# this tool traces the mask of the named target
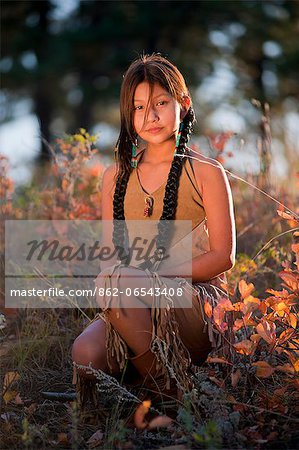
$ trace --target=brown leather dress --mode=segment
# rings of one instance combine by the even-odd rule
[[[157,368],[165,377],[166,381],[165,388],[170,385],[171,378],[175,378],[179,387],[186,391],[193,387],[189,371],[196,371],[196,367],[203,362],[212,348],[224,347],[228,340],[225,330],[219,328],[213,318],[213,313],[219,302],[229,298],[223,285],[226,281],[225,273],[203,283],[193,283],[179,276],[171,278],[160,276],[158,272],[151,272],[146,269],[144,273],[151,277],[153,287],[161,287],[178,286],[182,287],[192,300],[191,307],[173,307],[172,299],[167,295],[160,294],[159,301],[163,300],[166,312],[162,314],[157,302],[157,298],[152,301],[151,313],[153,326],[151,348],[152,352],[156,353],[158,361]],[[185,157],[182,172],[179,182],[177,206],[175,221],[190,221],[191,227],[186,239],[192,237],[192,257],[196,256],[209,251],[209,242],[205,211],[202,198],[198,189],[191,158]],[[149,217],[144,216],[145,195],[135,168],[131,173],[127,186],[124,205],[125,218],[128,226],[129,243],[133,238],[137,228],[137,232],[146,233],[146,224],[150,222],[158,222],[163,210],[163,202],[167,180],[162,183],[160,187],[150,194],[154,201],[152,213]],[[128,345],[108,320],[109,298],[106,305],[97,316],[106,322],[107,328],[106,343],[108,364],[112,374],[112,367],[111,360],[116,358],[121,371],[130,357]],[[119,262],[108,269],[105,287],[110,288],[117,286],[123,265]],[[184,236],[179,228],[171,241],[170,246],[175,251],[175,255],[184,256]],[[130,263],[131,267],[137,267],[132,259]],[[150,227],[152,233],[156,227]]]

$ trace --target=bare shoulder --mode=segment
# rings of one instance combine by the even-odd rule
[[[201,192],[203,194],[206,186],[216,182],[225,182],[226,178],[225,170],[220,162],[212,158],[207,157],[200,153],[190,150],[190,155],[192,158],[192,163],[194,170],[195,177]]]

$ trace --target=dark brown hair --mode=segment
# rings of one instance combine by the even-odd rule
[[[137,86],[144,81],[148,82],[150,87],[150,98],[156,82],[182,105],[184,96],[190,96],[184,79],[177,67],[164,57],[158,54],[142,55],[130,65],[124,76],[121,88],[120,101],[120,108],[121,128],[116,147],[115,157],[117,165],[116,183],[113,204],[113,217],[114,221],[113,234],[113,242],[119,254],[120,259],[124,262],[127,258],[124,252],[124,241],[126,230],[124,211],[124,201],[128,180],[133,169],[131,165],[132,143],[137,138],[133,123],[134,117],[134,96]],[[190,106],[183,120],[183,127],[176,155],[173,159],[166,184],[163,210],[158,227],[156,258],[158,261],[158,255],[165,252],[169,235],[169,221],[175,219],[179,181],[187,150],[187,146],[192,130],[192,126],[195,121],[195,116],[192,106]]]

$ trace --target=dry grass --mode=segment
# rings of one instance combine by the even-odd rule
[[[1,329],[1,345],[2,381],[8,372],[19,375],[7,388],[1,404],[1,448],[13,449],[82,448],[152,449],[164,447],[222,449],[226,448],[283,449],[290,450],[296,447],[298,423],[296,416],[296,398],[298,401],[298,383],[295,377],[296,372],[275,370],[269,377],[259,376],[254,362],[262,360],[272,367],[290,364],[290,355],[297,355],[291,362],[296,369],[298,356],[298,334],[294,335],[284,344],[289,353],[272,351],[263,339],[255,354],[246,355],[236,352],[233,360],[226,364],[211,360],[199,369],[196,380],[197,391],[192,398],[186,394],[182,403],[177,405],[177,413],[173,423],[169,428],[154,430],[140,430],[135,427],[132,418],[137,402],[99,395],[96,409],[91,403],[84,411],[80,410],[76,401],[47,400],[42,393],[48,391],[73,393],[72,377],[71,344],[86,323],[86,316],[93,317],[95,311],[87,310],[83,314],[78,310],[67,309],[53,310],[4,310],[7,325]],[[291,246],[296,242],[293,231],[298,224],[293,218],[282,219],[275,210],[284,209],[268,197],[236,179],[230,179],[234,196],[238,235],[238,252],[236,265],[228,275],[232,303],[240,302],[240,280],[254,284],[253,295],[261,301],[268,299],[267,289],[281,290],[281,270],[289,265],[296,275],[295,263],[296,255]],[[72,153],[75,161],[66,162],[63,171],[59,174],[60,161],[49,178],[48,188],[41,191],[40,186],[32,186],[12,200],[13,188],[2,167],[1,210],[5,218],[99,218],[100,195],[98,191],[102,167],[88,169],[85,164],[92,158],[90,147],[84,145]],[[276,186],[272,195],[296,214],[296,198],[285,188]],[[251,335],[252,329],[249,325],[235,332],[239,342]],[[277,340],[286,324],[277,319]],[[69,154],[74,142],[61,146],[64,155]],[[298,303],[298,287],[289,292]],[[3,240],[1,246],[1,267],[4,274],[3,253]],[[292,307],[293,314],[298,316],[298,304]],[[258,181],[248,177],[247,182],[258,185]],[[97,430],[98,436],[89,441]],[[0,290],[4,292],[3,279]],[[254,312],[261,319],[260,312]]]

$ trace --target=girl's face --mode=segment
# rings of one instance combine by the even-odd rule
[[[157,83],[154,84],[151,101],[148,103],[149,99],[150,89],[148,82],[142,82],[136,88],[134,96],[134,108],[133,121],[136,133],[145,141],[155,144],[159,144],[170,139],[175,139],[179,126],[180,122],[185,114],[187,109],[190,106],[186,105],[186,110],[183,109],[176,99],[171,96],[168,92]]]

